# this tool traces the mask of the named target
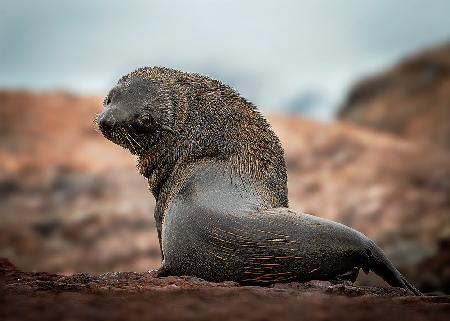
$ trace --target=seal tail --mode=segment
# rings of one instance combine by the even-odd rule
[[[389,285],[406,289],[418,296],[424,295],[408,281],[406,279],[394,266],[385,255],[383,252],[375,243],[371,242],[371,243],[367,250],[367,254],[369,258],[368,270],[371,270],[384,279]]]

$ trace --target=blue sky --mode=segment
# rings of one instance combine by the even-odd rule
[[[88,1],[0,0],[0,87],[40,90],[65,90],[85,94],[103,94],[123,74],[140,66],[162,65],[187,71],[204,73],[230,84],[266,112],[284,112],[306,101],[313,105],[305,109],[308,116],[318,119],[330,119],[352,84],[360,78],[388,67],[406,55],[426,47],[450,41],[450,1],[446,0],[375,0],[291,0],[264,1],[242,0],[113,1]]]

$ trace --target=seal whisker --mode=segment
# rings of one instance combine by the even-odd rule
[[[98,123],[99,115],[101,114],[96,114],[94,118],[92,120],[92,126],[95,131],[100,134],[102,134],[100,130],[99,131]]]
[[[132,139],[137,145],[138,146],[142,149],[140,150],[143,151],[143,147],[139,144],[135,138],[133,138],[132,134],[128,132],[126,132],[126,133],[130,139]]]
[[[132,146],[135,154],[138,154],[142,152],[143,150],[142,146],[137,142],[137,140],[132,137],[131,133],[128,132],[124,129],[122,129],[123,133],[125,134],[127,139]],[[141,148],[139,149],[139,151],[137,147]]]
[[[120,135],[129,143],[130,147],[131,148],[133,153],[136,153],[136,149],[134,144],[132,140],[130,139],[130,135],[123,129],[120,130]]]

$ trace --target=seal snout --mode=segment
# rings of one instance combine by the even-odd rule
[[[99,127],[102,132],[107,133],[125,124],[128,120],[127,113],[118,108],[108,108],[110,109],[104,111],[99,115],[98,122]]]
[[[98,123],[100,130],[104,133],[108,132],[112,130],[116,124],[116,122],[114,118],[109,114],[104,112],[100,114],[98,118]]]

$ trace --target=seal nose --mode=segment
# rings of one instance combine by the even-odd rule
[[[115,119],[111,113],[103,113],[99,115],[98,123],[99,127],[102,132],[107,132],[113,129],[116,124],[116,123]]]

